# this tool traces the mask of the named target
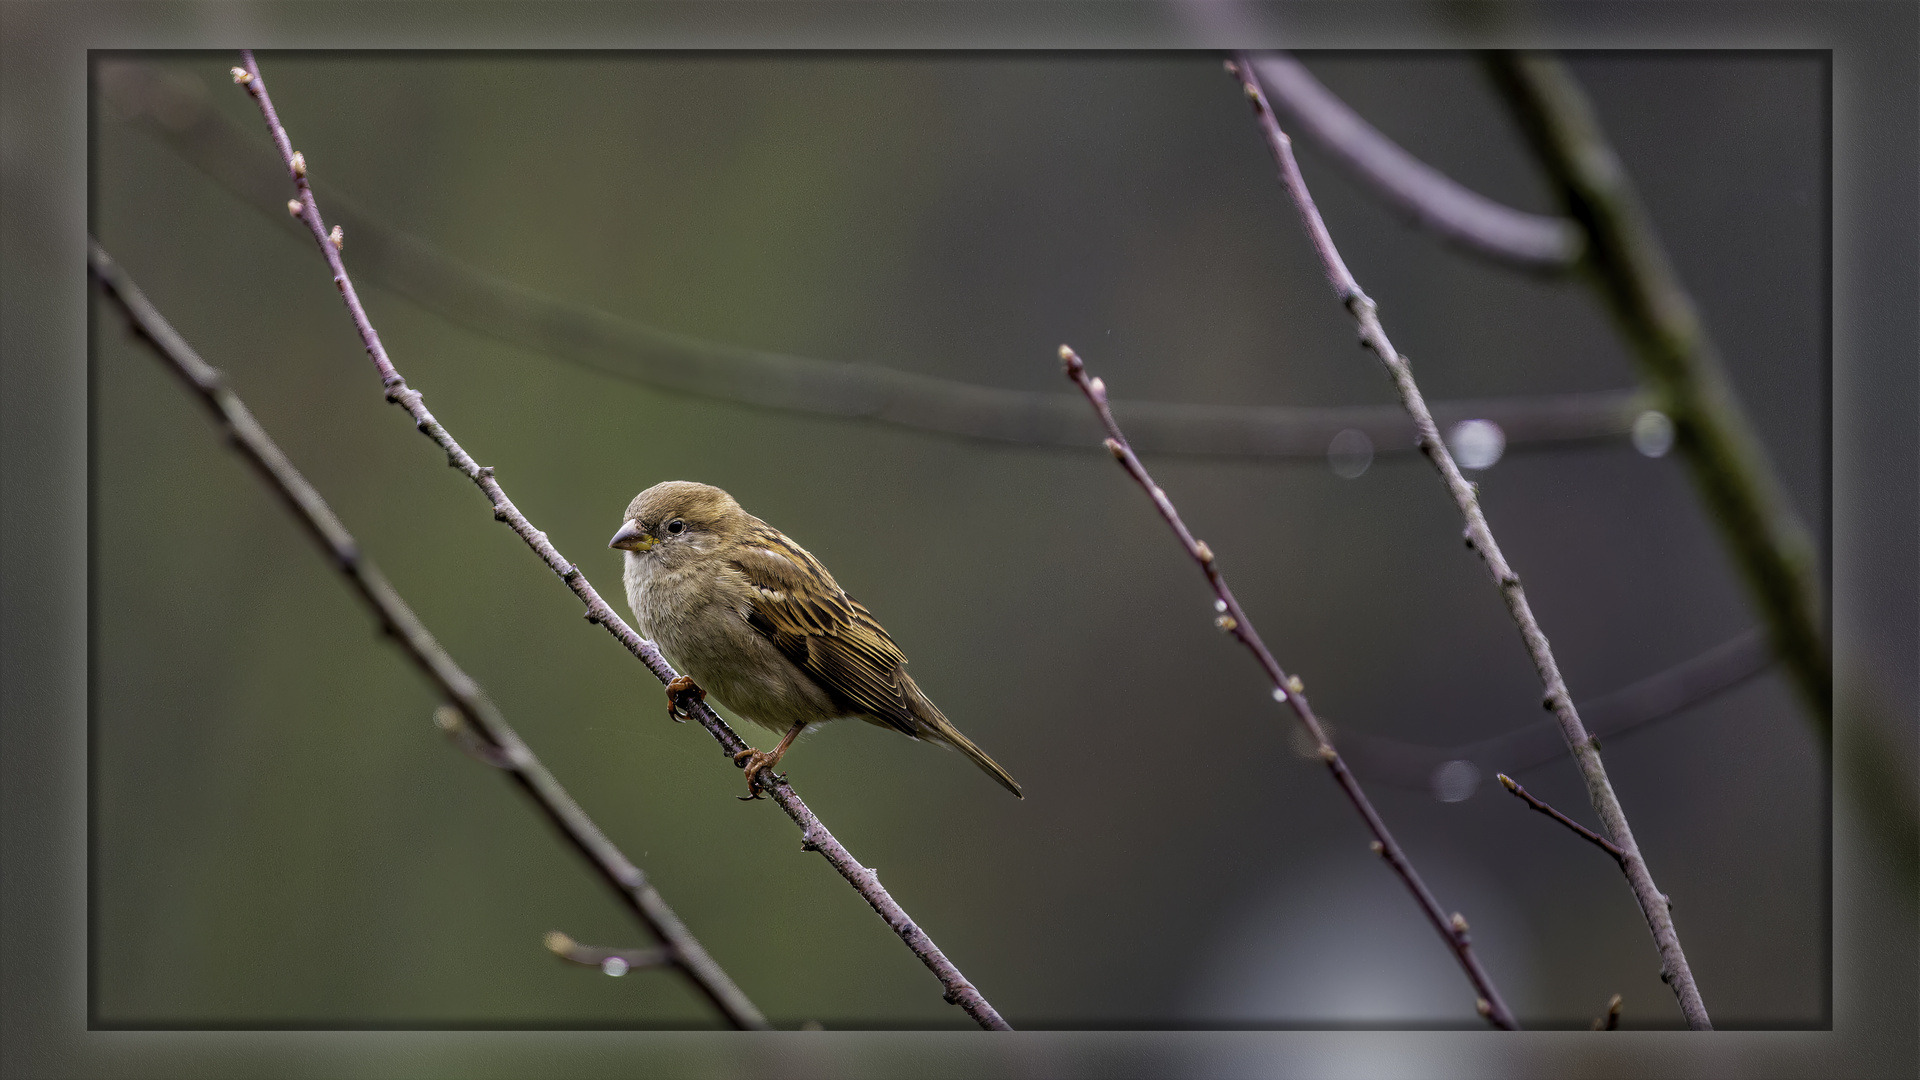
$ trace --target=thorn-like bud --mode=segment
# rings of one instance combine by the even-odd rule
[[[1450,924],[1453,930],[1458,933],[1464,934],[1468,932],[1469,928],[1468,924],[1461,913],[1456,912],[1451,917]]]
[[[1272,699],[1278,703],[1284,703],[1287,699],[1287,695],[1284,689],[1276,686],[1271,692]]]
[[[494,467],[490,466],[479,466],[477,473],[478,476],[484,478],[490,478],[494,476]]]
[[[301,201],[297,199],[288,200],[287,207],[289,215],[293,217],[299,217],[303,209],[303,205]]]
[[[230,69],[233,82],[238,85],[244,85],[251,82],[253,78],[252,74],[243,68],[237,66]]]
[[[1517,792],[1518,786],[1516,782],[1510,777],[1503,773],[1497,774],[1497,780],[1510,792]]]
[[[1081,370],[1084,366],[1077,354],[1067,344],[1061,344],[1058,350],[1058,356],[1069,373],[1074,374]]]
[[[1317,750],[1318,756],[1327,763],[1331,763],[1337,759],[1338,754],[1335,748],[1331,744],[1322,743]]]
[[[1590,734],[1588,742],[1592,750],[1597,753],[1601,751],[1601,739],[1596,735]]]
[[[1107,438],[1104,444],[1109,452],[1115,459],[1124,461],[1125,457],[1125,450],[1121,443],[1117,440],[1112,438]]]
[[[1214,603],[1214,609],[1218,612],[1226,613],[1228,606],[1225,600],[1217,599]]]
[[[1476,998],[1476,1011],[1483,1017],[1489,1017],[1491,1014],[1491,1004],[1486,998]]]
[[[1304,692],[1304,684],[1297,674],[1287,679],[1287,688],[1292,692],[1296,694],[1300,694]]]
[[[1238,624],[1236,619],[1232,615],[1221,614],[1214,620],[1216,626],[1223,631],[1229,632],[1237,628]]]
[[[1257,87],[1249,82],[1243,85],[1243,91],[1248,99],[1257,104],[1259,100],[1259,91]]]
[[[557,955],[566,956],[576,947],[576,942],[563,932],[555,930],[544,935],[543,944],[550,951]]]
[[[436,708],[433,716],[434,724],[444,732],[451,734],[459,730],[463,725],[463,719],[459,710],[450,705],[444,704]]]
[[[337,251],[343,249],[344,243],[344,235],[342,226],[336,224],[329,233],[328,238],[329,242],[334,246]]]
[[[1089,387],[1092,393],[1098,398],[1104,398],[1106,392],[1106,388],[1103,379],[1097,376],[1089,379]]]
[[[1215,557],[1209,546],[1203,541],[1196,541],[1195,548],[1195,557],[1204,564],[1211,565]]]
[[[1237,63],[1231,59],[1223,61],[1223,68],[1228,73],[1237,76],[1239,69]]]
[[[1384,855],[1385,849],[1383,842],[1376,840],[1369,845],[1371,851],[1377,855]]]
[[[302,152],[296,151],[292,154],[291,166],[294,176],[301,178],[306,177],[307,173],[306,161]]]

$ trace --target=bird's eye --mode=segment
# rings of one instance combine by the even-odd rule
[[[677,535],[683,532],[685,528],[684,520],[675,518],[666,524],[665,528],[668,533]]]

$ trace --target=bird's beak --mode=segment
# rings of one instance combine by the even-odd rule
[[[613,537],[609,544],[609,548],[640,552],[646,552],[659,543],[658,539],[642,529],[634,521],[627,521]]]

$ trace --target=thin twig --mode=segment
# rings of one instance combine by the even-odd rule
[[[1458,913],[1448,916],[1413,867],[1329,739],[1308,701],[1301,679],[1286,674],[1263,643],[1220,572],[1215,555],[1205,543],[1195,539],[1162,488],[1154,483],[1113,416],[1102,379],[1090,378],[1080,357],[1063,344],[1059,351],[1069,378],[1082,390],[1108,435],[1105,445],[1132,478],[1145,490],[1156,508],[1205,575],[1216,597],[1217,625],[1247,647],[1271,682],[1274,699],[1286,702],[1314,741],[1317,752],[1374,837],[1373,850],[1382,856],[1409,889],[1435,929],[1447,943],[1478,993],[1477,1011],[1497,1027],[1514,1031],[1519,1026],[1472,950],[1466,920]]]
[[[89,264],[93,276],[126,317],[131,328],[192,388],[228,431],[232,443],[296,516],[375,615],[387,637],[403,650],[450,704],[442,707],[439,723],[445,729],[459,717],[469,718],[471,749],[484,760],[506,771],[663,945],[669,959],[737,1029],[766,1029],[768,1022],[709,955],[648,880],[598,828],[506,722],[478,685],[455,663],[354,540],[315,489],[294,466],[225,383],[224,376],[195,353],[100,246],[90,239]]]
[[[1503,772],[1496,777],[1508,791],[1525,801],[1534,809],[1557,821],[1578,835],[1606,851],[1624,869],[1627,855],[1618,846],[1534,796]]]
[[[1548,641],[1531,610],[1519,577],[1504,558],[1479,504],[1475,487],[1465,479],[1440,435],[1414,379],[1407,359],[1394,349],[1378,317],[1375,303],[1364,293],[1344,263],[1302,177],[1287,135],[1283,132],[1243,58],[1229,65],[1240,82],[1336,295],[1356,321],[1361,342],[1385,364],[1420,435],[1420,445],[1441,476],[1466,523],[1465,540],[1481,555],[1519,631],[1544,686],[1543,705],[1555,713],[1563,736],[1585,780],[1591,802],[1611,837],[1628,855],[1622,866],[1662,957],[1662,977],[1672,986],[1690,1028],[1710,1030],[1711,1024],[1675,930],[1664,894],[1656,887],[1633,836],[1622,807],[1606,775],[1597,744],[1584,727]]]
[[[1580,225],[1566,218],[1532,214],[1500,204],[1465,187],[1413,156],[1362,118],[1322,84],[1297,59],[1283,52],[1254,55],[1250,62],[1266,93],[1297,119],[1301,128],[1376,192],[1418,224],[1472,252],[1533,271],[1561,272],[1574,268],[1585,246]]]
[[[1592,238],[1584,263],[1638,358],[1643,377],[1674,425],[1675,443],[1690,466],[1697,487],[1771,629],[1775,648],[1808,706],[1823,749],[1832,734],[1832,675],[1823,626],[1821,588],[1813,545],[1784,495],[1735,397],[1691,299],[1675,273],[1628,177],[1573,77],[1557,59],[1541,54],[1493,53],[1485,61],[1570,213]]]
[[[654,643],[641,637],[603,600],[581,571],[560,554],[544,532],[538,531],[506,496],[491,467],[479,466],[424,406],[421,393],[409,387],[393,365],[362,306],[336,246],[330,240],[307,177],[304,157],[297,154],[273,107],[251,50],[243,51],[245,86],[258,104],[297,190],[301,217],[311,231],[385,387],[387,399],[401,406],[413,419],[417,428],[445,452],[449,464],[471,479],[487,497],[496,519],[507,524],[583,602],[587,621],[601,625],[664,684],[678,676]],[[848,881],[943,984],[945,999],[958,1005],[984,1029],[1010,1029],[1006,1022],[880,885],[875,872],[861,865],[831,834],[785,780],[764,769],[755,781],[801,828],[803,850],[818,851]],[[729,759],[749,748],[715,712],[703,702],[688,700],[685,707],[717,741]]]
[[[1680,663],[1577,706],[1591,736],[1605,740],[1671,717],[1760,675],[1772,665],[1773,655],[1765,629],[1754,628]],[[1565,756],[1565,746],[1556,718],[1545,718],[1492,738],[1452,747],[1433,747],[1366,733],[1344,733],[1339,741],[1352,769],[1363,779],[1415,790],[1430,789],[1436,768],[1451,762],[1468,761],[1484,772],[1516,773]]]
[[[356,273],[451,322],[506,343],[622,380],[754,407],[884,423],[912,430],[979,440],[1083,451],[1099,436],[1076,395],[1025,392],[858,364],[756,350],[677,334],[527,288],[464,263],[367,213],[330,187],[329,212],[355,248]],[[1320,407],[1198,404],[1118,401],[1112,406],[1143,453],[1325,463],[1330,441],[1344,430],[1360,431],[1381,458],[1414,453],[1416,431],[1395,405]],[[153,65],[117,62],[103,69],[103,92],[122,116],[141,120],[167,147],[281,226],[305,229],[288,215],[284,174],[254,152],[259,138],[206,104],[196,81]],[[1624,443],[1647,404],[1637,390],[1621,390],[1433,403],[1441,426],[1483,418],[1501,426],[1509,453]]]
[[[1599,1031],[1603,1030],[1610,1031],[1617,1030],[1621,1014],[1622,996],[1616,993],[1609,1000],[1607,1010],[1603,1016],[1595,1019],[1590,1030]]]

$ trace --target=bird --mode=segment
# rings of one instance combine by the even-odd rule
[[[847,594],[816,557],[780,531],[745,511],[731,495],[716,486],[686,481],[664,481],[634,497],[609,547],[624,552],[624,585],[640,634],[654,641],[683,674],[668,685],[669,715],[677,719],[682,695],[711,696],[738,715],[784,736],[771,754],[750,748],[734,756],[745,770],[750,799],[761,797],[755,780],[778,763],[801,734],[814,725],[849,716],[956,749],[1018,798],[1025,798],[1019,783],[948,720],[906,672],[907,658],[868,609]]]

